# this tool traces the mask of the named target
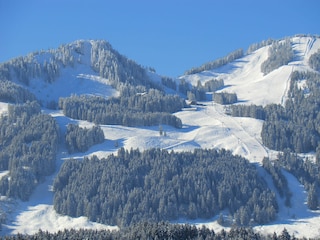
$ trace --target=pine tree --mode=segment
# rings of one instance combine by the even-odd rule
[[[317,195],[317,190],[315,184],[312,184],[310,187],[310,188],[308,192],[307,204],[310,209],[312,210],[316,210],[318,207],[319,203]]]
[[[290,240],[291,238],[291,237],[286,228],[284,228],[281,234],[282,235],[279,235],[278,239],[283,240]]]

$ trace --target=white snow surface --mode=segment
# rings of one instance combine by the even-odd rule
[[[205,102],[200,106],[195,106],[194,111],[182,111],[174,114],[184,122],[181,130],[168,126],[162,126],[167,136],[160,136],[158,126],[153,127],[135,128],[111,125],[101,125],[106,138],[103,143],[92,147],[85,153],[67,154],[65,149],[61,149],[57,162],[58,167],[67,159],[71,157],[81,159],[85,156],[96,155],[100,158],[117,153],[118,148],[134,149],[138,148],[142,150],[154,147],[178,151],[190,151],[196,148],[226,148],[256,164],[259,172],[266,180],[270,188],[275,191],[271,178],[260,166],[262,159],[267,156],[273,159],[277,152],[270,150],[263,146],[260,134],[262,127],[263,121],[249,118],[234,118],[225,114],[223,106],[210,102]],[[222,91],[235,92],[244,104],[252,104],[284,103],[289,85],[290,74],[294,70],[309,69],[307,65],[307,57],[320,48],[320,39],[311,37],[296,37],[292,39],[296,57],[294,61],[276,70],[265,76],[260,72],[260,64],[268,58],[268,47],[264,47],[219,69],[182,77],[196,85],[198,80],[203,83],[212,78],[223,79],[227,87]],[[115,226],[109,226],[91,222],[85,217],[73,218],[57,214],[53,208],[53,199],[52,186],[55,173],[38,186],[28,202],[13,201],[5,198],[0,198],[0,207],[7,210],[7,220],[0,235],[22,233],[31,234],[41,229],[53,232],[67,228],[119,229]],[[279,210],[277,220],[267,225],[259,226],[254,226],[254,230],[263,233],[281,233],[284,228],[297,237],[320,237],[320,211],[309,211],[306,205],[307,196],[303,187],[294,176],[284,170],[292,195],[292,207],[288,208],[284,204],[284,200],[277,195]],[[99,94],[106,96],[118,94],[107,84],[107,80],[97,76],[89,69],[85,69],[82,65],[82,69],[65,69],[66,73],[58,80],[55,87],[39,86],[36,79],[32,85],[35,93],[45,99],[48,95],[55,98],[62,95],[68,96],[72,93]],[[61,131],[65,131],[67,124],[76,123],[83,127],[90,127],[94,124],[84,121],[75,120],[64,116],[61,111],[44,110],[56,119],[60,127]],[[223,227],[216,223],[217,216],[209,220],[199,219],[195,221],[179,220],[179,222],[195,224],[200,227],[204,225],[219,232]],[[0,103],[0,112],[5,111],[7,104]]]
[[[0,116],[4,114],[6,114],[6,113],[8,110],[8,104],[6,103],[0,102]]]
[[[52,83],[46,83],[40,79],[32,79],[30,83],[30,91],[36,95],[38,99],[40,99],[45,103],[49,103],[53,101],[59,102],[58,101],[60,97],[68,97],[74,94],[80,95],[84,94],[88,95],[105,96],[118,96],[119,93],[113,88],[110,85],[108,80],[99,76],[89,67],[85,65],[80,64],[73,68],[67,67],[61,70],[61,75]]]

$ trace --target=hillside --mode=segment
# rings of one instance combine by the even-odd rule
[[[272,103],[279,103],[284,104],[289,86],[290,74],[294,71],[304,71],[311,70],[308,64],[309,57],[319,49],[320,45],[319,38],[313,37],[294,37],[291,39],[292,48],[294,55],[293,60],[287,64],[278,68],[266,75],[262,74],[261,67],[262,63],[268,59],[268,50],[270,45],[260,48],[253,52],[226,65],[210,71],[205,71],[198,74],[184,76],[180,77],[185,79],[196,86],[198,81],[203,83],[213,78],[223,79],[227,87],[222,90],[224,91],[236,93],[240,101],[242,101],[246,104],[266,105]]]
[[[178,88],[183,80],[190,90],[197,94],[199,83],[203,86],[212,79],[223,80],[225,85],[212,93],[236,93],[238,101],[233,105],[260,105],[264,108],[270,104],[279,104],[284,107],[287,99],[293,96],[291,86],[293,72],[305,72],[320,73],[309,66],[309,60],[320,48],[320,38],[315,36],[296,36],[290,38],[291,60],[267,73],[263,73],[262,67],[269,58],[272,44],[262,45],[240,57],[215,68],[188,75],[183,75],[179,78],[166,80],[172,85],[164,84],[164,78],[144,68],[115,51],[106,41],[78,41],[62,46],[58,49],[34,53],[0,65],[0,78],[11,91],[19,92],[21,87],[27,91],[25,101],[32,100],[33,96],[41,103],[41,113],[50,115],[58,124],[61,137],[66,135],[68,124],[75,124],[84,129],[90,129],[98,123],[79,117],[76,119],[66,115],[63,109],[58,109],[59,98],[84,95],[88,97],[93,96],[112,101],[113,104],[126,101],[128,107],[135,113],[146,104],[142,99],[154,100],[157,106],[162,101],[169,101],[167,96],[180,96],[187,98]],[[171,115],[181,120],[182,128],[177,128],[162,121],[152,125],[134,126],[122,124],[98,124],[102,130],[105,140],[101,143],[92,146],[85,152],[68,153],[62,137],[57,152],[57,161],[55,170],[41,179],[28,200],[23,202],[15,198],[1,196],[1,208],[6,216],[0,234],[31,233],[37,232],[39,228],[52,231],[67,228],[117,228],[89,221],[87,217],[72,218],[58,214],[54,209],[53,202],[55,191],[52,187],[57,176],[61,176],[60,168],[69,158],[78,159],[95,156],[100,159],[107,158],[112,154],[117,155],[120,148],[130,151],[131,149],[148,150],[153,148],[184,153],[199,149],[226,149],[247,159],[266,183],[266,188],[274,192],[279,208],[276,219],[265,225],[253,224],[254,230],[264,233],[280,233],[285,228],[296,236],[319,237],[318,226],[320,222],[319,207],[311,211],[306,204],[309,185],[304,184],[301,176],[295,176],[282,166],[281,171],[288,184],[288,188],[292,195],[290,207],[286,205],[285,198],[281,196],[272,177],[262,165],[265,157],[271,160],[278,159],[278,151],[265,147],[261,133],[266,120],[243,117],[234,117],[226,113],[226,106],[210,100],[208,101],[200,100],[199,104],[185,109],[180,104],[178,110],[169,111]],[[208,218],[188,219],[177,219],[172,222],[191,223],[199,226],[203,224],[211,229],[218,230],[224,228],[217,223],[219,214]],[[8,105],[21,103],[21,98],[8,98],[6,94],[1,94],[0,113],[8,116]],[[297,81],[300,90],[311,90],[310,80],[306,77]],[[316,148],[312,152],[301,154],[304,159],[308,158],[312,162],[316,162]],[[0,173],[1,179],[12,174],[8,169],[2,169]],[[226,207],[221,213],[227,218],[231,212]],[[280,42],[284,45],[289,40],[283,38]],[[151,113],[138,111],[140,115]],[[308,98],[308,91],[303,96]],[[126,94],[133,98],[125,98]],[[166,111],[163,107],[159,111]],[[225,226],[226,230],[231,226]]]
[[[119,89],[122,84],[129,83],[133,85],[141,85],[148,86],[153,84],[144,68],[119,53],[106,41],[88,41],[80,40],[69,44],[62,45],[57,49],[53,49],[31,53],[27,56],[16,58],[4,63],[0,64],[0,75],[2,80],[7,80],[16,83],[30,91],[45,106],[49,104],[53,101],[57,102],[60,97],[67,97],[73,94],[90,94],[102,96],[115,96],[119,93],[114,88]]]

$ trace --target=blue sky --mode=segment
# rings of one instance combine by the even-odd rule
[[[320,35],[320,0],[314,0],[172,0],[27,0],[0,0],[0,62],[4,62],[12,58],[23,55],[36,50],[55,48],[62,44],[67,43],[80,39],[103,39],[108,41],[117,51],[144,66],[154,67],[159,74],[174,77],[182,75],[184,71],[223,56],[239,48],[247,49],[250,44],[271,38],[277,39],[302,33]]]

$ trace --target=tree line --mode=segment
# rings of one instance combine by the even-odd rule
[[[161,84],[175,91],[177,90],[177,85],[174,79],[173,79],[169,77],[162,77],[161,80]]]
[[[221,78],[220,80],[214,78],[207,81],[203,84],[199,81],[198,81],[196,86],[192,86],[192,87],[187,93],[188,99],[191,100],[190,98],[190,94],[194,97],[191,97],[195,100],[201,101],[205,101],[208,100],[206,94],[208,92],[214,92],[224,87],[224,82]]]
[[[0,101],[14,103],[24,103],[28,101],[34,101],[36,100],[36,96],[26,89],[13,82],[5,80],[0,80]]]
[[[238,101],[237,94],[235,93],[219,92],[221,93],[214,93],[213,96],[213,101],[215,102],[223,105],[232,104],[236,103]]]
[[[225,65],[233,61],[242,57],[243,57],[243,49],[239,49],[232,52],[226,56],[210,62],[204,64],[198,67],[195,67],[189,70],[184,73],[185,75],[189,75],[199,73],[207,70],[211,70]]]
[[[206,100],[205,92],[214,92],[224,87],[224,83],[223,79],[217,79],[213,78],[208,80],[203,84],[199,81],[198,81],[196,86],[193,86],[189,83],[183,78],[182,77],[178,83],[173,79],[169,77],[162,77],[161,80],[162,85],[163,85],[175,91],[179,91],[181,93],[188,96],[188,92],[194,94],[196,100]]]
[[[317,71],[320,71],[320,48],[319,50],[310,56],[308,62],[309,66],[313,69]]]
[[[320,170],[319,162],[319,158],[316,159],[316,162],[314,162],[309,159],[304,159],[300,157],[296,154],[292,153],[287,149],[282,153],[278,155],[278,160],[282,167],[283,167],[288,171],[294,175],[299,181],[299,182],[303,184],[305,188],[308,193],[307,203],[308,207],[312,210],[317,210],[319,207],[319,203],[320,178],[319,174]],[[319,156],[320,146],[317,150],[317,156]]]
[[[290,39],[285,39],[287,40],[273,42],[269,49],[268,53],[269,53],[268,59],[261,64],[261,72],[265,75],[280,67],[289,63],[293,58],[294,54],[291,46],[291,42]]]
[[[69,153],[79,152],[83,152],[87,151],[90,147],[96,144],[102,143],[104,140],[104,134],[100,126],[95,126],[91,128],[82,128],[77,125],[73,124],[68,124],[65,138],[66,144],[67,149]]]
[[[106,78],[110,81],[112,86],[118,89],[119,86],[124,83],[127,83],[134,86],[141,85],[145,86],[148,88],[159,88],[159,86],[149,78],[145,68],[139,65],[134,61],[125,57],[112,48],[110,44],[105,41],[97,41],[93,44],[91,52],[91,65],[94,70],[99,73],[100,76]]]
[[[98,124],[112,124],[128,126],[149,126],[163,124],[170,125],[177,128],[182,128],[182,120],[171,114],[182,109],[185,105],[184,100],[177,96],[169,95],[165,95],[158,90],[150,89],[148,92],[138,93],[132,96],[106,99],[98,96],[90,96],[84,95],[78,96],[74,95],[67,98],[59,98],[59,106],[63,111],[64,115],[76,119],[86,120]]]
[[[298,238],[293,235],[290,235],[286,229],[284,228],[281,233],[265,234],[257,233],[251,228],[237,227],[233,227],[228,231],[223,230],[217,232],[204,226],[199,228],[189,224],[171,224],[167,222],[150,223],[148,222],[140,222],[129,227],[121,229],[117,231],[103,230],[79,229],[64,229],[53,233],[46,231],[40,229],[38,232],[30,235],[20,233],[15,235],[5,236],[4,239],[9,240],[27,240],[44,239],[48,240],[65,239],[83,239],[120,240],[125,239],[129,240],[144,239],[158,239],[179,240],[183,239],[188,240],[230,240],[239,239],[262,240],[267,240],[271,239],[276,240],[291,240],[307,239],[305,238]]]
[[[304,152],[315,151],[320,143],[320,75],[317,73],[302,73],[294,72],[291,77],[291,86],[288,95],[289,97],[284,106],[272,104],[265,107],[266,115],[266,120],[263,124],[262,132],[261,134],[264,145],[275,150],[283,150],[288,148],[292,151],[299,153]],[[305,94],[304,89],[299,88],[297,84],[302,79],[300,78],[306,79],[309,94]]]
[[[0,179],[0,194],[3,195],[22,199],[27,201],[35,186],[39,183],[43,181],[44,177],[53,173],[55,169],[57,151],[59,139],[59,131],[58,126],[55,121],[51,116],[45,114],[41,114],[40,109],[40,105],[36,102],[28,102],[24,104],[9,105],[8,110],[8,115],[0,117],[0,171],[9,170],[8,174]]]
[[[276,40],[270,39],[265,40],[261,41],[263,42],[251,44],[248,48],[247,53],[248,54],[250,54],[259,49],[266,46],[273,44]]]
[[[261,134],[264,145],[271,149],[282,151],[286,149],[299,153],[305,152],[316,151],[316,150],[320,143],[320,76],[318,73],[306,72],[298,72],[296,71],[291,74],[291,81],[288,93],[288,99],[285,104],[285,106],[278,104],[270,104],[264,107],[253,105],[234,105],[230,107],[232,116],[239,117],[250,117],[264,120]],[[306,80],[307,90],[299,87],[298,83],[303,80]]]
[[[259,106],[252,104],[250,105],[231,105],[230,110],[230,114],[234,117],[248,117],[263,120],[265,120],[266,116],[266,112],[263,106]]]
[[[265,170],[272,176],[273,182],[277,190],[282,198],[285,197],[285,205],[289,207],[291,206],[291,200],[292,194],[289,189],[288,182],[286,178],[282,172],[282,167],[279,161],[270,161],[270,159],[265,157],[263,160],[262,165]]]
[[[75,217],[86,216],[91,220],[112,225],[127,226],[140,221],[147,221],[156,222],[164,220],[175,220],[179,218],[195,219],[200,218],[210,218],[216,215],[223,209],[228,209],[239,225],[247,225],[253,221],[260,224],[269,222],[275,219],[278,208],[274,193],[269,190],[266,183],[258,174],[256,168],[246,160],[238,156],[233,156],[230,151],[222,150],[212,150],[198,149],[193,152],[176,152],[157,149],[152,149],[141,152],[137,150],[125,150],[121,148],[116,155],[111,155],[104,159],[99,159],[95,156],[79,161],[71,159],[63,164],[54,182],[54,208],[59,213]]]
[[[193,86],[189,83],[183,78],[179,81],[178,87],[178,91],[183,94],[187,96],[188,100],[193,101],[205,101],[207,100],[206,93],[209,92],[214,92],[224,87],[224,81],[221,79],[216,79],[214,78],[207,81],[203,84],[199,81],[198,81],[196,86]]]

